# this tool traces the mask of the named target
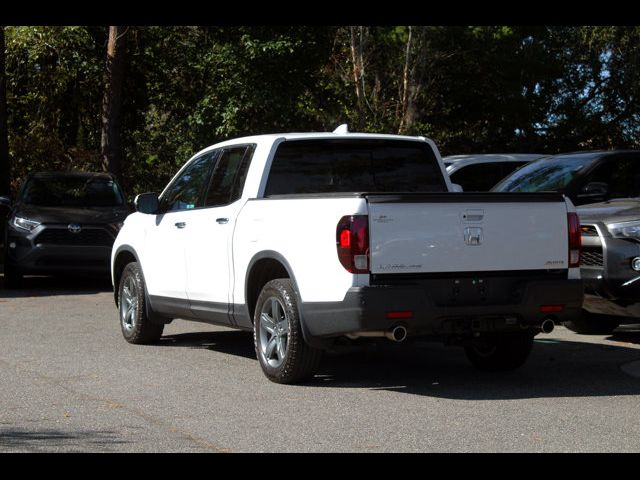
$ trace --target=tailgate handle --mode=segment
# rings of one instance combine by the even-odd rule
[[[481,245],[483,237],[482,232],[482,228],[476,227],[466,227],[464,231],[464,240],[467,245]]]

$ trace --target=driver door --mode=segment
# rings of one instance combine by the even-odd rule
[[[195,158],[187,164],[161,195],[159,211],[146,233],[145,246],[144,272],[149,294],[154,297],[153,302],[163,305],[161,310],[167,313],[177,313],[190,307],[186,291],[187,271],[186,267],[185,248],[190,231],[190,221],[193,214],[201,205],[203,191],[207,184],[208,177],[217,152],[212,151]]]

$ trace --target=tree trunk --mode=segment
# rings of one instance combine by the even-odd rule
[[[7,118],[6,87],[7,85],[5,67],[5,45],[4,26],[0,26],[0,195],[8,195],[10,192],[10,169],[9,154],[8,137]]]
[[[410,59],[412,44],[412,27],[408,26],[408,36],[405,51],[405,59],[401,82],[400,93],[400,124],[398,130],[398,134],[403,134],[413,121],[413,109],[412,94],[414,94],[414,87],[411,83],[410,74]]]
[[[124,73],[125,37],[128,27],[110,26],[107,50],[106,82],[103,100],[102,127],[101,149],[102,153],[102,165],[105,170],[114,174],[117,178],[121,177],[122,158],[120,132],[122,96],[122,89]]]

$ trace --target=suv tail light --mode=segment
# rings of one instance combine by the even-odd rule
[[[340,262],[346,270],[352,273],[369,273],[369,248],[368,215],[352,215],[342,217],[338,223],[336,233],[336,241],[338,257]]]
[[[568,225],[569,247],[569,268],[579,267],[581,258],[581,234],[579,218],[576,212],[568,213]]]

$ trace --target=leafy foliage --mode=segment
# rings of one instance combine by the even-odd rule
[[[160,188],[194,152],[220,140],[245,135],[291,131],[330,131],[341,123],[348,122],[351,130],[425,135],[434,139],[443,153],[524,152],[552,153],[582,149],[640,147],[640,27],[374,26],[311,27],[295,26],[263,27],[182,27],[130,27],[125,31],[127,48],[122,122],[123,182],[128,195]],[[9,144],[14,189],[28,171],[47,169],[100,170],[101,103],[104,91],[107,27],[5,27]]]

